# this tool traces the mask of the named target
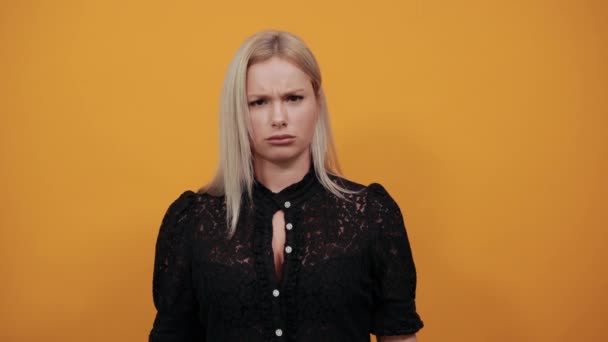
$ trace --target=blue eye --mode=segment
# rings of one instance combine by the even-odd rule
[[[254,101],[253,101],[249,103],[250,106],[254,106],[263,104],[264,99],[259,99]]]
[[[292,95],[288,97],[289,100],[293,100],[295,102],[299,101],[303,99],[303,96],[296,95]]]

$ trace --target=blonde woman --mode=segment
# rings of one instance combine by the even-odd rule
[[[149,337],[150,342],[221,341],[370,341],[370,332],[381,341],[416,341],[415,333],[424,326],[415,306],[416,270],[400,207],[380,183],[363,185],[342,177],[334,148],[319,66],[311,52],[298,36],[284,31],[266,30],[249,37],[236,52],[225,77],[220,106],[220,158],[215,178],[196,192],[185,190],[168,208],[161,224],[156,245],[153,281],[153,299],[157,311]]]

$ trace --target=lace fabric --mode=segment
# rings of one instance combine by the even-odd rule
[[[382,185],[375,183],[365,186],[334,175],[329,176],[348,189],[361,191],[347,196],[349,202],[334,196],[321,185],[312,167],[302,179],[275,194],[257,181],[254,185],[252,202],[244,198],[235,236],[230,241],[224,238],[226,230],[224,198],[185,190],[169,207],[162,220],[156,244],[153,280],[153,300],[157,311],[149,337],[150,342],[191,341],[369,341],[369,335],[405,335],[415,333],[424,326],[415,306],[416,271],[411,248],[400,208]],[[276,278],[272,247],[272,217],[277,210],[283,210],[286,224],[284,261],[280,280]]]

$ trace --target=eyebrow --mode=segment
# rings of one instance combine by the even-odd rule
[[[284,96],[290,94],[296,93],[299,92],[306,90],[302,88],[297,88],[299,89],[294,89],[281,94],[279,95]],[[265,95],[253,94],[249,94],[248,97],[258,97],[263,98],[267,96]]]

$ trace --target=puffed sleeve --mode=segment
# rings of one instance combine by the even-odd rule
[[[161,223],[156,243],[152,287],[154,305],[156,309],[156,313],[152,328],[149,334],[149,342],[171,342],[204,341],[204,337],[197,319],[198,306],[192,289],[190,259],[191,253],[191,240],[188,232],[192,231],[190,225],[192,221],[190,208],[195,200],[195,193],[187,189],[169,207],[165,213]]]
[[[370,251],[373,305],[371,333],[377,336],[400,335],[413,334],[422,328],[424,324],[416,310],[415,298],[417,275],[412,253],[402,214],[398,205],[381,184],[373,183],[368,186],[368,218],[371,232]]]

